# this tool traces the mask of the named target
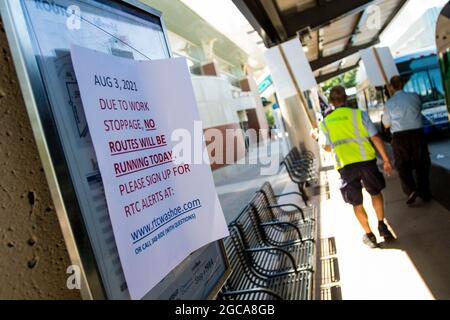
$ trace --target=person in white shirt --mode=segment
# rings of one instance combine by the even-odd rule
[[[390,81],[391,86],[395,92],[386,104],[382,121],[385,128],[389,128],[392,134],[392,144],[396,166],[398,172],[402,183],[402,188],[407,197],[406,204],[413,204],[419,195],[425,202],[431,200],[431,195],[429,187],[429,173],[431,163],[427,144],[423,130],[422,116],[421,112],[422,104],[419,96],[415,93],[411,93],[403,91],[403,82],[400,76],[394,76]],[[415,169],[416,177],[412,174]]]

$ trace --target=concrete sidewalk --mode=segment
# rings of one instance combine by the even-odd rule
[[[397,175],[387,179],[387,187],[384,191],[387,222],[398,239],[394,243],[386,244],[378,236],[376,215],[371,206],[370,195],[364,191],[365,206],[368,213],[371,226],[380,243],[380,249],[371,249],[362,244],[363,231],[355,217],[351,206],[344,203],[339,190],[339,173],[331,167],[332,162],[329,155],[324,154],[322,159],[321,186],[321,194],[312,198],[312,203],[319,207],[319,235],[322,245],[333,237],[337,251],[335,255],[324,257],[318,251],[318,263],[315,283],[319,290],[322,278],[330,278],[327,270],[321,269],[320,262],[327,261],[337,258],[338,271],[337,278],[340,289],[339,295],[344,299],[450,299],[450,212],[435,201],[426,204],[419,201],[415,207],[409,207],[405,204],[406,198],[402,193],[399,179]],[[235,217],[265,180],[270,180],[278,193],[298,190],[284,171],[272,176],[260,176],[260,165],[232,165],[215,173],[215,180],[220,200],[228,222]],[[279,202],[301,204],[301,199],[296,195],[281,198]],[[320,292],[316,292],[316,298],[320,299]]]
[[[341,197],[339,189],[339,173],[333,169],[323,173],[328,177],[330,191],[329,198],[318,200],[320,207],[320,232],[321,238],[335,238],[340,276],[340,283],[343,299],[450,299],[450,212],[435,201],[427,204],[421,203],[413,207],[408,207],[405,203],[406,198],[401,191],[399,178],[395,175],[387,180],[387,187],[384,192],[386,207],[386,218],[393,232],[397,235],[398,239],[391,244],[381,243],[381,249],[371,249],[362,244],[363,231],[353,214],[352,207],[344,203]],[[378,236],[376,215],[371,206],[370,195],[364,191],[365,206],[368,213],[372,230]],[[382,241],[379,237],[378,242]]]

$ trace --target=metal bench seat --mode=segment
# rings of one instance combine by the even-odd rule
[[[280,247],[265,247],[249,249],[248,252],[254,256],[253,258],[258,269],[261,269],[261,273],[269,275],[274,273],[285,272],[289,273],[296,271],[313,271],[313,261],[312,261],[314,246],[313,242],[305,242],[292,245]],[[292,263],[292,257],[296,263],[294,267]],[[290,253],[289,257],[286,253]]]
[[[281,221],[277,216],[265,195],[261,192],[257,192],[251,200],[250,204],[254,209],[250,213],[255,225],[261,230],[261,234],[266,234],[266,242],[272,245],[283,245],[287,243],[297,242],[301,240],[305,241],[314,239],[315,221],[311,219],[307,220],[308,219],[303,220],[301,215],[298,215],[298,219],[291,219],[294,221]]]
[[[293,165],[286,157],[281,163],[281,165],[284,165],[292,182],[296,183],[297,185],[303,201],[306,203],[308,202],[309,198],[306,191],[306,187],[311,185],[311,183],[316,183],[318,180],[313,170],[309,171],[305,169],[300,170]]]
[[[249,267],[242,263],[234,246],[230,237],[229,237],[224,240],[225,247],[232,272],[229,278],[219,294],[218,299],[243,300],[274,300],[283,299],[275,292],[265,287],[260,287],[263,282],[259,280],[258,285],[252,280],[254,276],[248,269]]]
[[[307,207],[303,207],[303,208],[296,206],[295,207],[291,204],[284,204],[280,205],[276,204],[277,205],[271,205],[272,211],[276,217],[277,220],[287,222],[295,222],[293,223],[301,222],[305,222],[314,220],[317,215],[317,207],[312,205]],[[292,206],[295,209],[291,210],[286,210],[283,208],[288,208]]]
[[[302,241],[301,229],[292,225],[283,223],[271,224],[267,226],[258,219],[258,214],[253,206],[250,204],[245,207],[237,217],[230,225],[231,226],[236,228],[244,244],[247,249],[252,249],[268,247],[272,247],[275,245],[267,240],[267,231],[270,235],[271,229],[272,229],[281,234],[280,230],[273,229],[273,227],[278,225],[280,228],[284,228],[283,232],[289,233],[289,227],[294,233],[290,236],[294,241],[288,244],[279,244],[278,247],[280,247],[284,250],[262,251],[260,252],[253,250],[252,254],[258,259],[268,253],[268,258],[272,258],[275,256],[286,258],[286,254],[281,251],[286,251],[293,256],[296,264],[301,269],[311,269],[312,265],[311,260],[304,255],[312,252],[313,248],[310,243]],[[279,264],[278,269],[286,269],[286,267],[282,267],[282,264]],[[279,237],[271,236],[274,238],[282,240],[283,236]],[[286,266],[287,260],[284,260],[284,266]],[[288,268],[291,268],[290,263]]]
[[[232,270],[232,274],[219,294],[219,299],[244,300],[271,300],[275,299],[298,300],[308,300],[312,298],[312,273],[308,271],[292,272],[274,272],[269,276],[263,275],[253,267],[252,261],[254,257],[246,253],[245,247],[240,238],[235,236],[236,229],[232,227],[230,229],[231,236],[224,241],[227,254]]]
[[[279,204],[278,199],[285,196],[293,195],[302,196],[299,192],[291,192],[280,194],[275,194],[270,182],[265,182],[261,188],[258,192],[261,192],[265,197],[273,214],[272,219],[281,221],[290,222],[296,222],[300,220],[305,222],[311,220],[315,220],[317,213],[317,207],[315,206],[303,204],[304,205],[299,205],[291,203]]]
[[[276,246],[264,240],[266,237],[264,227],[262,228],[256,224],[254,217],[258,213],[254,212],[253,206],[249,205],[244,208],[239,215],[230,225],[230,233],[241,240],[248,254],[252,255],[252,258],[255,264],[255,268],[264,274],[270,274],[274,268],[278,271],[312,270],[312,262],[311,257],[313,253],[313,246],[311,242],[305,242],[301,241],[301,234],[293,228],[290,228],[295,231],[295,241],[289,244],[283,244]]]
[[[293,157],[297,159],[304,158],[312,160],[315,160],[315,156],[313,152],[306,150],[301,153],[297,147],[293,147],[290,152],[290,153]]]
[[[300,152],[297,147],[292,148],[286,157],[289,159],[294,162],[301,163],[312,164],[316,164],[319,162],[318,161],[312,152],[308,151],[301,153]]]
[[[312,262],[313,248],[313,244],[310,242],[299,242],[283,246],[270,246],[266,245],[260,246],[255,246],[248,243],[241,231],[235,229],[229,232],[235,232],[240,234],[233,234],[234,237],[239,237],[244,244],[245,254],[248,255],[254,269],[262,275],[266,276],[270,276],[274,274],[285,273],[290,273],[300,271],[312,271],[313,261]]]
[[[286,166],[287,170],[290,170],[292,175],[296,176],[296,178],[306,180],[317,179],[318,165],[318,161],[310,151],[303,153],[305,154],[300,154],[298,148],[293,148],[285,157],[282,163]]]
[[[271,224],[263,223],[267,239],[267,243],[271,245],[278,246],[287,246],[303,242],[314,242],[314,234],[315,226],[314,222],[309,222],[302,224],[299,226],[287,221],[291,225],[277,224]],[[302,238],[299,238],[298,231],[300,232]],[[298,229],[294,229],[295,226]]]
[[[287,169],[291,171],[292,174],[296,177],[300,179],[304,179],[313,180],[317,178],[317,163],[314,161],[308,160],[305,162],[301,160],[296,160],[298,161],[293,160],[289,155],[284,158],[283,162]]]
[[[287,154],[285,158],[287,158],[294,166],[295,167],[300,167],[312,169],[314,167],[318,164],[318,160],[317,159],[303,156],[295,156],[292,152],[292,151]]]

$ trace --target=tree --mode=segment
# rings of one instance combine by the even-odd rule
[[[272,109],[271,108],[267,110],[266,109],[265,114],[269,127],[272,127],[273,128],[275,124],[275,120],[274,118]]]
[[[328,92],[331,88],[338,85],[342,85],[346,88],[351,88],[356,86],[356,78],[357,70],[356,68],[352,70],[333,78],[326,81],[321,84],[322,89],[324,92]]]

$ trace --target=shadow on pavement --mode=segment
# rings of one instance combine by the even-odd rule
[[[396,190],[400,190],[399,179],[391,179],[390,183],[391,185],[390,192],[386,192],[386,215],[390,226],[397,238],[395,241],[381,243],[380,247],[384,249],[394,249],[401,250],[407,253],[407,254],[430,291],[436,299],[450,299],[450,212],[435,201],[426,203],[419,201],[416,205],[409,207],[405,204],[404,199],[399,200],[399,196]]]

